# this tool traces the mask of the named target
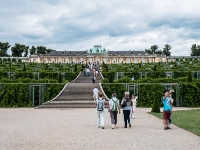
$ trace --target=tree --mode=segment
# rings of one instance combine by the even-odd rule
[[[159,104],[157,99],[156,98],[153,100],[153,104],[151,112],[160,113],[160,109]]]
[[[29,46],[26,46],[22,44],[16,43],[15,46],[14,45],[11,49],[13,58],[14,57],[22,57],[22,53],[25,52],[26,54],[26,52],[29,48]]]
[[[165,54],[167,56],[171,56],[171,51],[170,53],[171,47],[172,46],[168,44],[167,43],[163,49],[163,54]]]
[[[11,44],[10,46],[8,42],[5,43],[1,42],[0,43],[0,57],[9,56],[7,53],[8,48],[10,48]]]
[[[157,49],[160,48],[156,45],[153,45],[149,48],[151,49],[145,49],[145,52],[149,54],[161,54],[164,53],[160,50]]]
[[[36,54],[36,49],[33,45],[30,50],[30,55]]]
[[[37,54],[46,54],[47,50],[46,47],[42,46],[37,46]]]
[[[200,45],[197,46],[196,44],[193,44],[191,48],[191,56],[200,56]]]
[[[24,53],[24,57],[27,57],[29,52],[29,46],[25,46]]]

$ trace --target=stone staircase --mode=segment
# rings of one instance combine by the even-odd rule
[[[99,83],[102,78],[100,73],[96,76],[96,80],[95,84],[92,83],[93,73],[91,69],[90,71],[90,76],[88,77],[84,76],[84,74],[83,72],[73,81],[67,84],[65,88],[57,97],[50,101],[42,104],[43,105],[36,107],[39,108],[95,108],[93,96],[93,92],[92,91],[95,86],[99,88]],[[98,68],[101,66],[95,66]]]

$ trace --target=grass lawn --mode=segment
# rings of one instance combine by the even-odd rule
[[[200,136],[200,109],[196,110],[185,110],[177,111],[173,111],[172,118],[172,124],[173,124],[179,127],[189,131]],[[161,119],[163,119],[163,117],[162,113],[149,113]]]

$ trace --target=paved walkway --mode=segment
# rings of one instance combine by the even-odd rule
[[[18,149],[23,150],[69,150],[78,150],[82,149],[91,150],[97,149],[98,150],[120,150],[122,149],[137,150],[197,150],[200,146],[200,137],[182,129],[172,125],[172,130],[163,131],[163,125],[161,120],[145,112],[150,112],[150,108],[137,108],[136,119],[132,119],[132,128],[123,129],[123,116],[121,113],[118,117],[118,128],[113,130],[111,128],[109,115],[106,109],[105,122],[105,129],[97,128],[97,117],[94,109],[43,109],[21,108],[15,109],[0,109],[0,150],[14,150]]]

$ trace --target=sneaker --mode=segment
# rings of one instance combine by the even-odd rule
[[[104,129],[104,127],[101,128]]]
[[[115,125],[113,123],[112,128],[113,130]]]
[[[129,127],[131,127],[131,124],[129,124]]]
[[[165,127],[164,130],[167,130],[169,128]]]
[[[171,129],[170,125],[169,127],[168,125],[167,129]]]
[[[124,128],[127,128],[127,126],[124,126]]]

